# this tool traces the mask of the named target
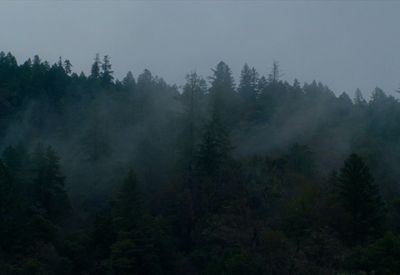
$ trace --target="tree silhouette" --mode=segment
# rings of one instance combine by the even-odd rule
[[[340,171],[338,187],[341,201],[345,210],[349,213],[351,219],[348,226],[348,236],[350,242],[359,243],[368,240],[368,238],[377,236],[381,232],[383,215],[382,208],[383,205],[381,200],[378,187],[373,182],[373,178],[368,167],[362,158],[355,154],[351,154],[346,160],[343,167]]]

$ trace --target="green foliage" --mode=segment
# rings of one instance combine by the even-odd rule
[[[103,63],[101,65],[102,71],[101,75],[101,79],[103,86],[108,87],[111,85],[114,78],[113,76],[113,72],[111,69],[112,66],[111,65],[109,57],[106,54],[103,59]]]
[[[133,229],[139,222],[143,215],[143,205],[142,198],[134,171],[130,170],[126,178],[124,179],[122,184],[116,195],[114,203],[113,212],[113,220],[117,228],[121,230],[127,232]]]
[[[365,272],[379,274],[398,274],[399,192],[398,186],[400,153],[399,139],[400,105],[397,99],[376,88],[370,101],[365,100],[359,90],[355,93],[354,104],[346,93],[336,96],[327,86],[315,81],[302,85],[296,80],[291,84],[283,80],[279,64],[274,62],[269,76],[263,76],[246,64],[241,72],[238,88],[227,63],[220,62],[212,72],[209,88],[204,79],[195,73],[189,74],[182,89],[145,70],[135,78],[130,71],[123,80],[114,79],[110,58],[96,56],[89,76],[72,72],[71,62],[61,59],[52,65],[37,56],[21,64],[9,53],[0,54],[0,141],[4,149],[0,162],[0,274],[353,274]],[[340,169],[344,158],[350,151],[360,152],[368,162],[353,154],[345,162],[338,175],[330,176],[333,170]],[[52,148],[32,147],[38,140],[54,144],[58,154]],[[386,228],[393,232],[381,237]],[[8,146],[16,140],[22,140],[15,146]],[[384,204],[388,206],[386,224]],[[135,171],[127,172],[127,167],[135,167]]]
[[[133,91],[135,89],[136,83],[135,79],[132,73],[129,71],[122,81],[122,84],[125,90],[126,89],[128,91]]]
[[[383,211],[381,198],[377,186],[373,183],[373,179],[367,166],[363,160],[357,154],[351,154],[346,161],[340,172],[338,188],[339,190],[341,203],[342,203],[345,210],[349,212],[350,218],[346,234],[349,242],[357,243],[363,242],[372,237],[378,236],[381,232],[382,228]]]
[[[250,68],[247,64],[245,64],[241,72],[240,81],[238,89],[239,94],[240,94],[245,101],[249,104],[254,103],[257,97],[257,89],[258,75],[255,69],[254,68]]]
[[[0,186],[1,190],[0,219],[2,225],[0,229],[0,252],[4,254],[5,263],[0,265],[6,270],[4,274],[42,274],[55,272],[62,260],[57,251],[52,251],[57,241],[57,225],[64,221],[69,210],[69,202],[64,183],[64,178],[60,170],[59,159],[54,150],[49,146],[45,151],[39,145],[33,154],[29,154],[20,144],[17,148],[7,147],[3,153],[4,163],[0,160]]]
[[[360,247],[355,249],[355,250],[349,258],[347,263],[351,269],[357,272],[369,272],[369,274],[398,274],[400,271],[400,265],[398,260],[400,256],[400,237],[391,233],[386,233],[383,237],[377,240],[373,243],[365,247]]]
[[[33,189],[36,203],[38,207],[44,210],[49,219],[53,222],[57,222],[65,216],[69,209],[68,198],[64,188],[65,184],[65,179],[60,170],[59,159],[52,148],[48,147],[45,152],[40,145],[39,145],[33,154],[32,160],[33,180]]]
[[[235,86],[234,81],[231,70],[228,65],[221,61],[217,65],[216,69],[213,70],[213,75],[214,76],[210,77],[211,81],[211,86],[209,90],[210,97],[209,98],[209,106],[211,113],[217,115],[221,119],[222,123],[226,124],[230,126],[233,121],[238,118],[234,115],[237,114],[238,109],[238,99],[237,94],[235,90]]]
[[[99,54],[96,54],[96,56],[93,64],[92,65],[91,69],[91,73],[90,77],[93,79],[98,79],[100,76],[100,68],[101,64],[100,63],[100,59]]]
[[[222,169],[224,164],[229,161],[232,148],[227,131],[221,122],[217,114],[214,114],[211,119],[205,127],[203,137],[199,147],[198,158],[198,168],[200,173],[212,176],[214,176]]]

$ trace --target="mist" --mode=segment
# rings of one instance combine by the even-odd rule
[[[145,68],[158,75],[162,75],[169,83],[184,84],[184,77],[187,72],[195,70],[201,75],[208,75],[211,68],[220,60],[228,62],[235,76],[239,76],[241,68],[246,61],[262,73],[267,74],[273,61],[279,60],[286,79],[291,83],[295,77],[306,83],[316,79],[324,83],[338,93],[345,92],[352,94],[359,87],[367,97],[377,85],[391,95],[399,88],[400,60],[397,50],[400,45],[399,20],[398,15],[399,3],[388,1],[383,3],[369,2],[352,2],[348,3],[332,1],[328,3],[302,2],[221,2],[213,3],[200,1],[187,3],[166,1],[146,3],[142,2],[73,2],[57,1],[53,2],[3,2],[0,7],[0,34],[2,38],[2,50],[13,52],[21,61],[36,54],[51,62],[56,62],[60,56],[71,59],[75,71],[89,72],[94,53],[107,54],[111,56],[115,65],[115,75],[121,79],[128,70],[137,75]]]
[[[355,2],[133,2],[0,2],[0,213],[0,275],[65,274],[127,275],[136,274],[399,274],[398,256],[400,249],[400,102],[398,97],[400,62],[399,55],[398,2]]]

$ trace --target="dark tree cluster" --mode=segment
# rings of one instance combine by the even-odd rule
[[[369,100],[364,99],[360,90],[355,91],[354,100],[346,92],[338,96],[325,85],[316,82],[300,84],[296,79],[292,84],[284,80],[278,63],[274,62],[270,73],[264,76],[245,63],[237,84],[228,65],[220,61],[207,80],[193,72],[187,75],[186,84],[181,87],[170,85],[147,70],[136,77],[130,72],[121,80],[115,79],[109,57],[96,55],[89,75],[74,73],[71,61],[61,59],[52,65],[36,56],[19,65],[11,53],[0,55],[0,146],[3,152],[0,159],[0,274],[108,274],[112,275],[153,274],[399,274],[400,240],[400,102],[377,87]]]

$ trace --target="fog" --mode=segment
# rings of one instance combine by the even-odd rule
[[[273,59],[280,62],[285,79],[291,82],[294,78],[309,82],[316,79],[327,85],[338,94],[345,91],[351,94],[359,87],[367,96],[377,85],[390,94],[400,87],[400,30],[399,3],[394,2],[332,1],[328,2],[266,1],[243,2],[207,1],[104,1],[97,2],[89,1],[19,1],[0,3],[0,50],[13,52],[20,61],[37,54],[53,63],[61,56],[70,59],[75,70],[88,72],[95,53],[111,55],[116,77],[122,77],[130,69],[136,76],[145,68],[163,77],[170,83],[183,84],[185,74],[193,69],[203,76],[210,75],[210,69],[220,60],[227,61],[236,77],[246,61],[262,73],[269,72]]]
[[[162,1],[158,2],[88,1],[0,2],[0,275],[47,274],[51,275],[244,274],[281,275],[304,274],[399,274],[400,226],[400,102],[395,91],[400,88],[400,31],[399,2],[276,2]]]

